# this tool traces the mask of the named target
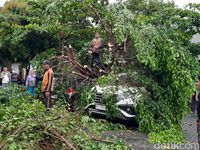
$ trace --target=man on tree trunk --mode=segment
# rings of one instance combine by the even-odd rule
[[[100,59],[100,48],[102,43],[101,42],[100,36],[98,32],[95,34],[95,37],[92,41],[91,46],[93,47],[90,48],[90,52],[92,55],[91,67],[93,68],[94,65],[97,65],[99,68],[101,64]]]

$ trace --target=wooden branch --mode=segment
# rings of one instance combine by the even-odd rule
[[[100,68],[99,72],[104,74],[108,74],[109,73],[105,71],[101,69]]]
[[[127,50],[127,45],[126,47],[128,36],[126,35],[124,42],[124,51],[126,54]]]
[[[76,62],[78,61],[73,61],[72,63],[79,68],[84,71],[85,71],[84,65],[83,67],[80,63]]]
[[[61,63],[59,63],[59,64],[52,67],[52,69],[53,69],[61,65],[68,63],[70,63],[70,61],[65,61]]]
[[[83,80],[80,85],[84,85],[82,84],[84,83],[89,79],[87,78]]]
[[[69,47],[67,50],[67,54],[68,58],[74,61],[76,61],[76,60],[73,49],[70,44]]]
[[[57,131],[53,131],[53,132],[56,136],[56,137],[62,141],[64,142],[62,143],[65,143],[66,147],[67,145],[70,150],[76,150],[76,148],[66,139]]]
[[[75,67],[76,65],[76,67],[79,71],[80,73],[85,75],[86,76],[90,76],[90,75],[85,69],[82,65],[75,61],[71,61],[71,62]]]
[[[75,75],[76,75],[84,79],[86,79],[92,81],[92,82],[95,81],[94,79],[89,77],[77,72],[73,71],[72,73]]]
[[[55,56],[51,57],[50,61],[51,59],[51,61],[55,59],[57,59],[63,61],[68,60],[68,57],[63,55],[59,56]]]
[[[98,77],[99,76],[86,65],[84,65],[84,67],[86,70],[87,71],[93,76],[94,76],[94,78]]]
[[[68,114],[63,116],[59,115],[58,117],[52,119],[46,120],[43,122],[48,122],[55,121],[61,119],[62,119],[68,116]]]
[[[97,69],[98,69],[99,72],[101,69],[100,67],[95,64],[93,66]]]
[[[51,119],[43,121],[46,122],[50,122],[58,120],[62,118],[63,118],[65,117],[58,116],[58,117]]]
[[[9,135],[7,137],[12,135],[13,136],[14,135],[15,136],[20,133],[23,128],[25,128],[25,126],[20,126],[22,127],[19,127],[16,129]],[[4,148],[9,142],[7,138],[3,140],[0,144],[0,149],[4,149]]]
[[[63,57],[64,55],[64,40],[62,40],[61,45],[61,53]]]
[[[114,142],[113,141],[109,141],[105,139],[92,137],[91,140],[92,140],[105,143],[114,144]]]
[[[72,74],[73,74],[85,79],[88,79],[89,77],[82,74],[78,72],[73,71]]]
[[[54,130],[53,133],[54,134],[52,134],[48,132],[44,132],[45,134],[51,136],[51,137],[61,141],[71,150],[76,150],[76,149],[71,143],[66,140],[63,136],[56,133],[55,132]]]
[[[55,68],[59,66],[64,64],[69,63],[74,67],[75,71],[73,72],[72,73],[84,79],[85,80],[81,83],[82,85],[85,81],[89,80],[94,81],[95,78],[97,78],[103,74],[107,74],[109,73],[105,71],[101,68],[96,65],[94,65],[98,70],[98,72],[93,71],[93,70],[86,65],[84,65],[84,66],[77,61],[74,54],[73,49],[70,44],[70,46],[67,48],[65,45],[63,48],[67,49],[67,56],[61,55],[63,56],[55,57],[57,56],[50,58],[53,59],[58,59],[64,61],[62,62],[58,62],[60,63],[56,65],[51,68]]]

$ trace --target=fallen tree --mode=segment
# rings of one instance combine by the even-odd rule
[[[0,124],[0,149],[26,149],[49,150],[55,150],[59,149],[70,150],[87,149],[88,146],[96,149],[101,148],[113,149],[119,146],[122,150],[128,148],[123,144],[120,145],[111,139],[104,139],[99,136],[102,131],[117,129],[122,127],[118,125],[113,125],[105,121],[97,120],[92,119],[87,116],[82,116],[81,112],[74,112],[76,113],[69,112],[63,107],[55,107],[50,110],[46,110],[45,106],[40,102],[33,97],[30,96],[23,87],[12,86],[7,89],[0,89],[1,96],[0,97],[0,109],[1,113]],[[13,95],[7,96],[8,91]],[[8,98],[6,102],[2,100]],[[18,95],[19,92],[22,95]]]
[[[71,45],[68,46],[70,47],[62,46],[61,47],[61,56],[54,56],[50,59],[52,63],[58,62],[51,68],[55,69],[54,68],[64,65],[69,65],[73,70],[71,73],[86,81],[86,80],[93,81],[97,78],[103,75],[109,74],[112,70],[111,69],[113,65],[116,60],[117,54],[118,53],[121,51],[126,51],[126,46],[125,46],[128,41],[125,39],[124,43],[120,44],[122,45],[114,44],[116,46],[114,46],[109,43],[108,46],[108,50],[112,57],[111,58],[108,65],[107,63],[106,66],[107,67],[100,67],[94,64],[92,68],[87,65],[83,65],[79,63],[76,57],[76,55]],[[63,49],[66,49],[66,53],[65,54]]]

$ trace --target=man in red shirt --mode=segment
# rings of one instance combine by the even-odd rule
[[[51,95],[53,91],[53,83],[54,73],[50,66],[50,62],[47,60],[46,59],[43,63],[43,68],[45,72],[43,76],[42,87],[42,92],[44,96],[44,101],[46,105],[47,108],[50,108],[52,106],[51,99]]]

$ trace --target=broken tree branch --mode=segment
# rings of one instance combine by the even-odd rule
[[[92,140],[96,141],[110,144],[114,144],[114,142],[110,141],[105,139],[92,137],[91,140]]]
[[[58,64],[52,67],[52,69],[53,69],[61,65],[63,65],[67,63],[70,63],[70,61],[65,61],[63,62]]]
[[[63,141],[64,144],[65,142],[66,147],[67,145],[69,149],[72,150],[76,150],[76,148],[66,139],[57,131],[53,131],[53,134],[56,136],[53,136],[58,138],[56,139],[61,139],[59,140]]]
[[[84,67],[86,70],[87,71],[93,76],[94,76],[94,78],[98,77],[98,75],[94,72],[86,65],[84,65]]]
[[[126,54],[127,50],[127,41],[128,37],[127,34],[124,40],[124,51]]]
[[[11,134],[7,136],[8,137],[4,139],[0,144],[0,149],[4,149],[7,144],[9,143],[8,138],[10,136],[15,136],[21,132],[24,127],[25,129],[25,125],[23,126],[21,126],[14,130]]]

